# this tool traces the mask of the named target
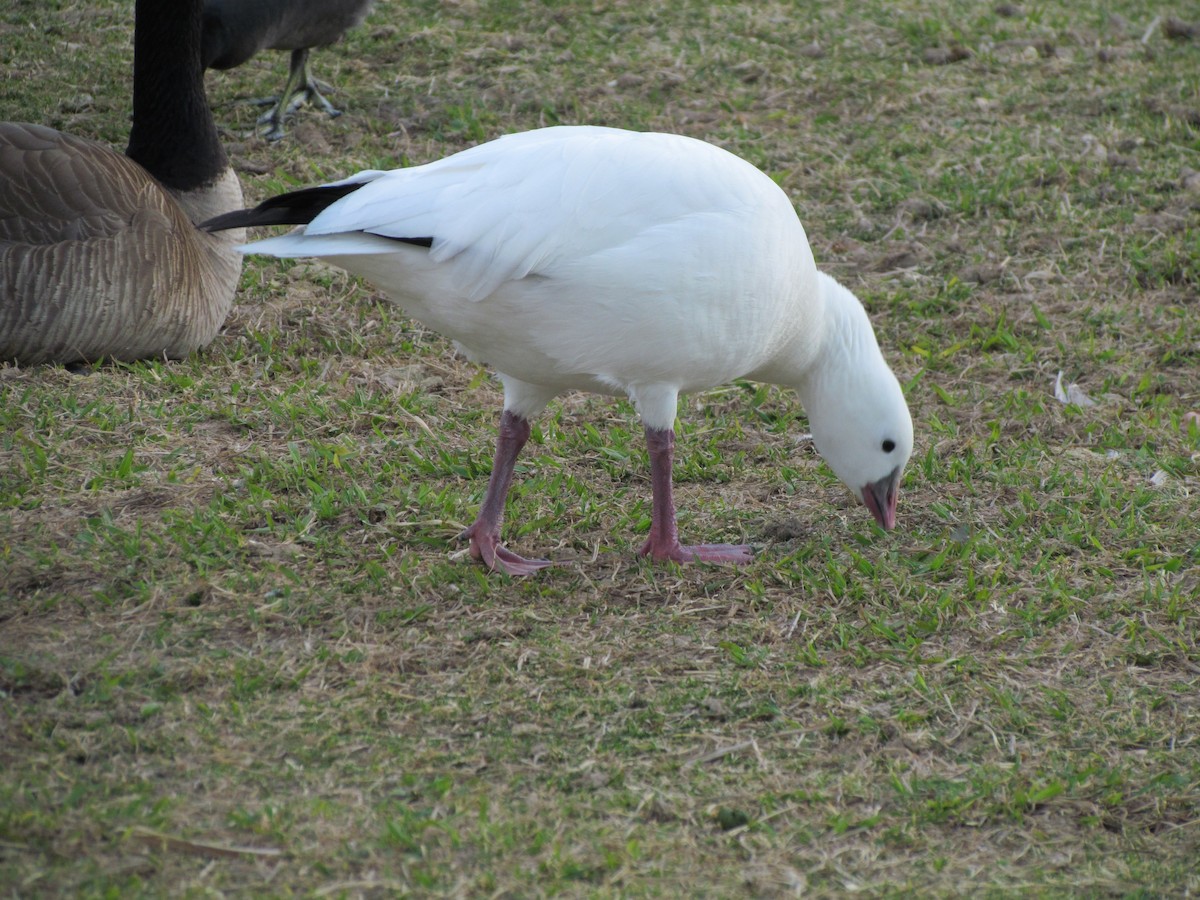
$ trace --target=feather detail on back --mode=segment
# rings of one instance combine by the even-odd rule
[[[747,190],[761,174],[747,163],[714,146],[685,137],[661,135],[662,141],[652,144],[630,139],[631,132],[604,128],[550,128],[506,136],[431,164],[384,173],[314,218],[304,231],[308,236],[359,231],[392,238],[433,237],[431,260],[453,264],[453,286],[473,301],[483,300],[505,282],[550,273],[554,268],[637,241],[640,233],[714,208],[733,213],[753,214],[761,189]],[[619,186],[597,173],[619,168],[628,175]],[[713,180],[698,179],[695,167],[705,161],[715,170]],[[672,160],[687,154],[693,163],[686,173],[679,173]],[[542,171],[555,171],[559,176],[549,181],[529,176]]]
[[[19,360],[24,363],[187,355],[212,340],[231,308],[241,266],[230,237],[204,234],[191,223],[180,205],[139,166],[112,149],[40,126],[0,123],[0,256],[0,360]]]

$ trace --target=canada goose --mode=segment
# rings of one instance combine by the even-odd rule
[[[283,119],[305,101],[318,103],[331,117],[341,114],[321,93],[308,67],[310,48],[328,46],[363,21],[374,0],[204,0],[202,60],[205,67],[224,70],[240,66],[263,49],[292,51],[288,79],[274,107],[259,119],[259,124],[270,126],[265,136],[271,141],[284,137]]]
[[[219,142],[203,89],[203,71],[199,63],[200,0],[188,0],[178,6],[158,0],[140,0],[136,3],[132,129],[126,156],[98,143],[34,124],[0,123],[0,360],[26,364],[184,356],[213,340],[231,308],[241,269],[241,257],[233,249],[239,238],[209,234],[192,224],[243,204],[240,186]]]
[[[650,532],[640,552],[656,560],[742,562],[750,558],[748,547],[724,545],[681,546],[671,491],[677,396],[742,377],[794,387],[807,411],[815,445],[835,472],[884,529],[894,528],[899,484],[913,445],[912,421],[898,381],[884,359],[865,310],[854,294],[816,269],[805,232],[786,194],[768,176],[729,152],[690,137],[591,127],[556,127],[509,135],[426,165],[384,172],[370,170],[335,183],[278,196],[247,212],[225,214],[205,228],[298,224],[302,229],[249,244],[243,251],[282,257],[319,257],[364,277],[389,294],[413,317],[453,339],[471,356],[496,368],[506,393],[491,477],[479,516],[465,532],[473,556],[492,568],[524,576],[549,563],[510,552],[499,542],[503,510],[516,459],[531,431],[530,421],[555,395],[570,389],[629,396],[639,410],[649,448],[652,494]]]

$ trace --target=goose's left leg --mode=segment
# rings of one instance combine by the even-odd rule
[[[501,570],[515,576],[529,575],[551,564],[549,560],[524,558],[506,549],[500,542],[500,533],[506,500],[512,481],[516,459],[528,439],[531,429],[529,420],[505,408],[501,418],[493,465],[484,501],[474,523],[459,535],[460,539],[469,539],[471,555],[494,570]]]
[[[332,118],[341,115],[341,111],[335,108],[320,92],[317,81],[312,77],[309,66],[310,48],[300,48],[292,51],[287,82],[278,100],[263,100],[264,105],[274,103],[273,108],[259,117],[258,124],[270,126],[264,136],[271,141],[280,140],[285,134],[283,124],[286,118],[291,115],[305,102],[313,102],[319,104]]]
[[[303,51],[300,66],[300,77],[296,80],[300,85],[300,91],[304,96],[301,102],[306,101],[318,105],[331,117],[337,117],[342,115],[342,111],[334,107],[321,91],[334,91],[333,86],[319,81],[312,76],[309,64],[309,53],[307,49]],[[292,65],[296,66],[296,60],[294,55]]]
[[[678,536],[675,508],[673,501],[673,483],[672,474],[675,437],[673,428],[657,429],[646,426],[645,431],[651,468],[652,496],[652,509],[650,533],[639,554],[657,560],[670,560],[681,563],[697,561],[730,564],[743,564],[752,560],[752,554],[748,546],[723,544],[681,545]]]

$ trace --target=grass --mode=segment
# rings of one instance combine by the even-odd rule
[[[525,582],[485,573],[454,542],[481,502],[501,397],[495,383],[367,286],[320,264],[248,260],[239,301],[220,338],[193,359],[84,369],[0,367],[0,882],[9,896],[601,896],[1190,895],[1200,891],[1200,660],[1198,436],[1180,425],[1199,406],[1200,42],[1166,26],[1167,10],[1136,0],[1082,12],[1073,4],[866,3],[528,2],[381,2],[363,27],[313,58],[345,116],[303,111],[279,145],[249,135],[257,110],[241,101],[277,90],[285,74],[280,53],[208,78],[209,93],[249,199],[367,168],[421,162],[514,129],[579,122],[684,132],[722,144],[766,170],[793,196],[821,264],[862,296],[910,399],[918,434],[895,533],[880,533],[804,442],[805,415],[788,392],[738,382],[681,403],[678,501],[685,538],[753,543],[762,549],[745,569],[651,566],[634,558],[650,519],[646,451],[629,405],[565,396],[537,425],[510,500],[506,533],[513,549],[558,563]],[[20,3],[0,14],[0,60],[11,74],[0,116],[42,122],[123,147],[128,125],[131,3]],[[1099,402],[1083,408],[1054,400],[1058,372]]]

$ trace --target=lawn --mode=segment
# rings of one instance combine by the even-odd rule
[[[0,887],[4,896],[1012,896],[1191,896],[1200,890],[1200,430],[1187,414],[1200,409],[1200,9],[1129,0],[1109,4],[921,2],[381,0],[364,25],[312,60],[344,116],[303,109],[276,145],[254,136],[255,98],[282,86],[287,58],[274,52],[206,80],[215,114],[249,201],[361,170],[421,163],[510,131],[570,122],[685,133],[725,146],[767,172],[793,197],[819,263],[861,296],[909,399],[917,435],[894,532],[882,532],[815,454],[794,395],[742,381],[681,402],[676,474],[682,533],[694,541],[751,542],[757,558],[745,568],[653,566],[635,557],[650,522],[649,469],[640,427],[629,404],[570,394],[539,420],[513,485],[505,534],[513,550],[557,563],[528,580],[487,573],[455,541],[483,499],[502,396],[496,382],[365,284],[321,263],[248,259],[237,304],[220,337],[187,361],[0,369]],[[17,2],[0,9],[1,118],[39,122],[124,147],[128,129],[133,2]]]

